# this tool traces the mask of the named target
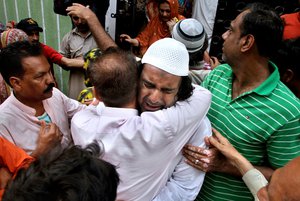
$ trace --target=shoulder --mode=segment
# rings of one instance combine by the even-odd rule
[[[64,41],[69,39],[68,38],[72,35],[73,31],[72,29],[71,31],[67,33],[64,35],[62,40]]]
[[[72,127],[79,127],[81,128],[87,126],[92,123],[93,124],[94,120],[96,120],[100,118],[98,114],[97,115],[96,107],[94,106],[89,106],[84,109],[80,111],[77,112],[73,117],[71,123]]]
[[[49,46],[42,43],[41,42],[41,47],[42,47],[45,53],[51,53],[51,54],[55,53],[59,54],[55,49]]]
[[[205,78],[203,85],[204,87],[209,89],[210,90],[212,89],[208,88],[209,86],[214,85],[215,87],[219,87],[221,84],[222,83],[227,83],[228,81],[232,76],[232,71],[231,67],[227,64],[221,64],[211,71]]]
[[[277,86],[274,90],[270,99],[275,102],[281,110],[283,114],[281,115],[286,115],[291,117],[289,118],[300,117],[300,100],[291,92],[289,88],[280,81],[279,81]]]

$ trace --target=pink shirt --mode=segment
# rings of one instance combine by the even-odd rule
[[[177,102],[175,106],[162,110],[154,112],[143,112],[140,117],[137,110],[132,109],[105,107],[101,102],[96,108],[88,107],[88,109],[79,112],[73,117],[71,125],[72,135],[75,144],[80,145],[87,145],[95,140],[103,142],[105,152],[102,158],[115,165],[120,176],[120,182],[118,189],[117,200],[136,201],[152,200],[166,184],[174,170],[181,171],[177,165],[182,158],[181,150],[191,137],[199,128],[204,121],[211,102],[211,96],[210,92],[202,87],[198,86],[194,91],[193,96],[186,101]],[[180,179],[193,180],[188,173],[185,178]],[[209,128],[208,125],[203,128]]]
[[[35,150],[40,128],[39,121],[35,115],[36,111],[32,108],[25,105],[16,99],[12,92],[10,96],[6,101],[0,105],[0,135],[24,150],[30,155],[34,149]],[[86,107],[77,101],[70,99],[57,89],[53,87],[53,93],[52,97],[45,100],[43,102],[45,110],[50,117],[53,123],[55,123],[59,128],[63,135],[62,143],[63,147],[69,145],[72,141],[69,124],[70,120],[76,112]]]

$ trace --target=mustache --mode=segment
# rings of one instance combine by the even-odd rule
[[[44,91],[44,93],[46,93],[52,90],[53,88],[54,86],[55,88],[55,84],[54,83],[50,83]]]

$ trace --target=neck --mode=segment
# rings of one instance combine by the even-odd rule
[[[122,108],[135,109],[137,109],[137,102],[136,97],[134,100],[130,101],[130,102],[123,105]]]
[[[87,29],[77,29],[81,36],[86,37],[84,36],[88,35],[89,32],[91,32]]]
[[[270,69],[269,68],[269,59],[262,57],[252,58],[254,57],[249,57],[245,59],[241,59],[237,65],[233,65],[232,67],[234,76],[233,80],[232,91],[232,99],[233,99],[244,93],[252,90],[256,88],[268,78],[271,73]]]
[[[17,94],[14,93],[15,96],[17,100],[18,100],[25,105],[32,108],[36,110],[36,112],[35,116],[39,116],[43,114],[44,114],[45,110],[43,104],[43,102],[41,101],[32,101],[22,97]]]

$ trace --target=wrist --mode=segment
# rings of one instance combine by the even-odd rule
[[[248,171],[249,171],[249,170],[254,168],[250,162],[244,157],[241,155],[238,156],[234,158],[236,159],[234,159],[232,164],[238,169],[242,176],[243,175]]]

